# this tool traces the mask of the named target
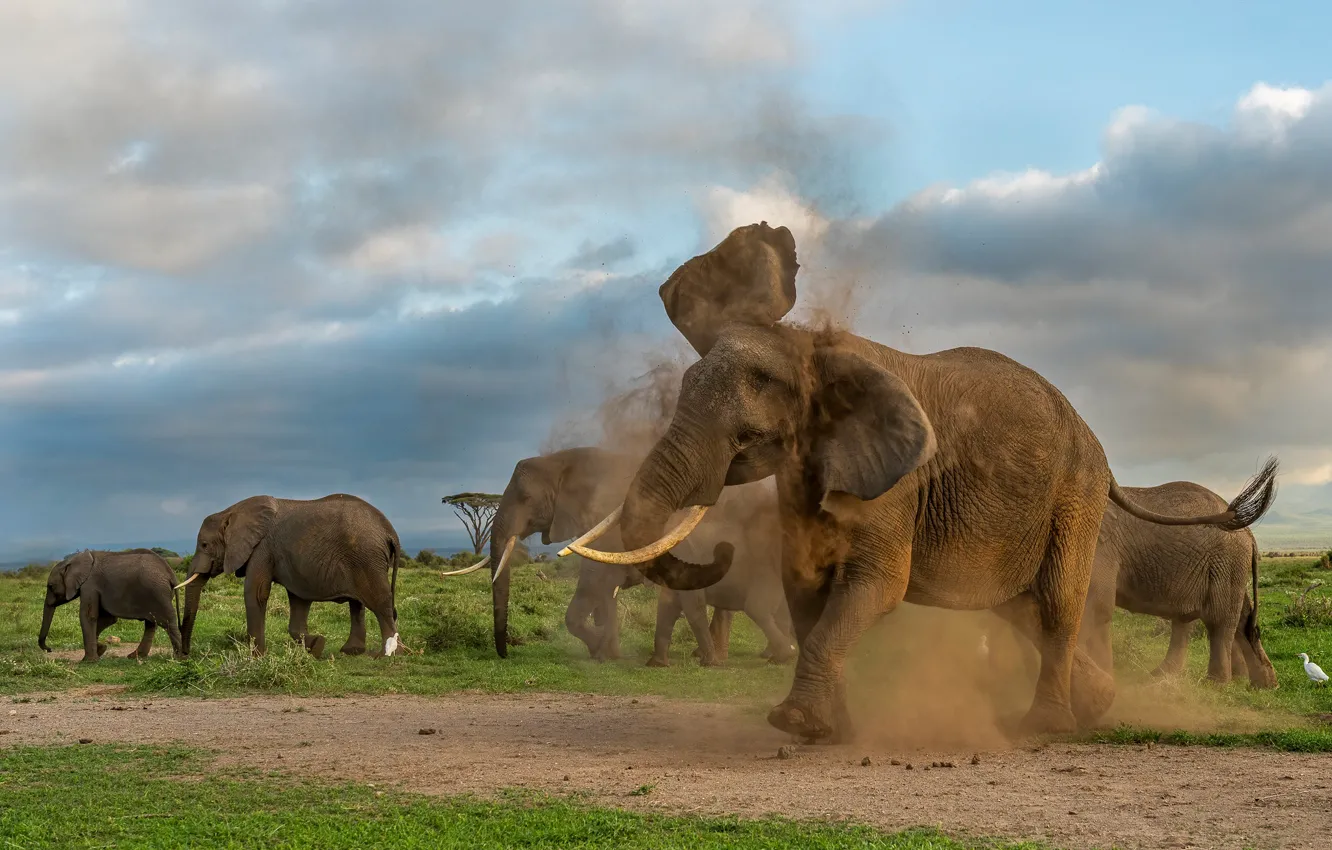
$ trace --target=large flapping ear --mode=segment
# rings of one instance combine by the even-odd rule
[[[241,501],[229,510],[223,533],[225,553],[223,565],[226,573],[234,574],[247,563],[255,548],[268,532],[276,517],[276,500],[269,496],[256,496]]]
[[[735,228],[713,249],[682,264],[658,290],[669,319],[702,357],[711,349],[724,323],[733,322],[766,326],[777,322],[791,310],[797,299],[795,279],[799,267],[794,237],[786,227],[771,228],[766,222]]]
[[[624,472],[616,468],[616,458],[596,452],[585,452],[566,465],[555,480],[553,514],[550,535],[551,540],[567,540],[580,536],[611,512],[622,501],[628,480],[620,482]],[[619,492],[610,493],[619,487]]]
[[[66,563],[62,578],[64,599],[71,600],[78,596],[81,586],[91,573],[95,565],[95,558],[94,553],[90,550],[78,553],[70,558]]]
[[[818,478],[825,499],[831,494],[844,493],[862,500],[873,500],[892,488],[899,480],[930,459],[936,450],[935,434],[926,414],[908,386],[897,376],[860,355],[847,350],[833,349],[816,352],[815,361],[819,381],[812,406],[811,469]]]

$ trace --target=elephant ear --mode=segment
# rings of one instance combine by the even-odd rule
[[[916,397],[899,377],[852,351],[833,349],[816,353],[816,362],[821,383],[813,401],[813,429],[810,464],[824,497],[842,493],[867,501],[879,497],[909,473],[931,459],[937,447],[932,425]]]
[[[702,357],[710,350],[724,325],[731,322],[768,326],[778,321],[792,309],[797,297],[795,278],[799,267],[794,237],[786,227],[771,228],[766,221],[734,229],[713,249],[682,264],[658,290],[669,319]]]
[[[256,496],[242,501],[231,509],[224,531],[224,571],[233,575],[247,563],[255,548],[268,532],[276,517],[276,500],[268,496]]]
[[[595,469],[582,469],[570,467],[563,472],[555,483],[552,520],[548,536],[552,542],[572,539],[584,533],[602,517],[592,517],[597,499],[598,482]]]
[[[66,563],[62,576],[64,599],[71,600],[79,595],[81,586],[91,573],[95,565],[95,557],[92,551],[84,551],[73,556]]]

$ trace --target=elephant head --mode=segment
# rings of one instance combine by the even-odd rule
[[[90,551],[83,551],[67,557],[52,568],[48,576],[42,624],[40,629],[38,641],[39,647],[45,651],[50,651],[46,642],[55,609],[60,606],[70,602],[79,596],[81,586],[91,573],[96,561],[94,553]]]
[[[510,580],[509,559],[515,543],[539,531],[543,545],[573,538],[585,532],[622,494],[634,469],[630,461],[616,454],[595,448],[582,447],[519,460],[503,493],[492,524],[488,562],[491,566],[495,648],[500,657],[507,657],[507,626]]]
[[[191,562],[189,575],[181,586],[187,586],[185,613],[181,628],[184,654],[189,654],[192,633],[203,587],[209,579],[223,572],[243,577],[245,568],[254,550],[268,532],[277,516],[277,501],[269,496],[255,496],[243,500],[204,519],[197,536],[196,549]]]
[[[786,227],[771,228],[765,221],[735,229],[713,249],[682,264],[658,290],[669,319],[701,356],[708,353],[723,327],[731,322],[769,327],[788,313],[796,302],[795,280],[798,268],[794,238]]]
[[[768,322],[737,320],[729,299],[742,266],[785,245],[787,256],[777,252],[773,268],[795,267],[794,243],[763,225],[737,229],[708,254],[690,261],[702,269],[727,269],[733,275],[714,274],[710,291],[701,273],[691,278],[695,303],[716,305],[711,314],[699,305],[691,316],[711,316],[713,320],[695,320],[687,333],[704,326],[713,339],[702,358],[686,370],[672,423],[639,468],[626,496],[620,516],[622,543],[632,551],[615,558],[580,547],[575,551],[599,561],[638,562],[648,579],[679,590],[707,586],[724,577],[733,550],[726,543],[716,546],[712,565],[682,563],[666,551],[707,506],[715,504],[724,486],[758,481],[781,471],[795,474],[801,483],[798,509],[813,512],[877,498],[933,455],[937,442],[924,409],[903,380],[879,364],[863,342],[848,334],[815,333]],[[673,511],[700,506],[676,532],[660,536]],[[759,319],[773,315],[765,307]]]

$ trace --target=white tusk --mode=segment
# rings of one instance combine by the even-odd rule
[[[589,549],[577,544],[570,544],[570,549],[587,559],[608,564],[639,564],[656,558],[668,551],[686,538],[699,523],[708,509],[706,506],[694,506],[678,525],[655,543],[629,552],[607,552]]]
[[[194,581],[198,576],[200,574],[191,574],[185,581],[180,584],[176,585],[172,590],[177,590],[182,588]]]
[[[615,508],[612,513],[591,529],[565,547],[558,551],[557,555],[561,557],[569,555],[575,546],[583,546],[595,541],[605,533],[613,524],[619,520],[623,506]]]
[[[491,558],[487,556],[472,566],[457,570],[440,573],[443,577],[466,575],[481,569],[489,564]]]
[[[507,565],[508,560],[517,540],[516,536],[511,536],[507,542],[500,561],[491,581],[492,585],[504,571]]]
[[[618,596],[618,592],[620,588],[618,585],[614,588],[613,593],[613,598],[616,598]]]

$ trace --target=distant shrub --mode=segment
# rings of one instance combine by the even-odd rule
[[[1332,550],[1329,551],[1322,554],[1317,564],[1318,568],[1327,570],[1332,569]]]
[[[0,572],[0,577],[15,579],[25,579],[44,578],[49,575],[52,566],[54,562],[50,563],[31,563],[17,570]]]
[[[1323,585],[1321,581],[1315,581],[1297,596],[1289,594],[1292,602],[1282,616],[1282,623],[1297,628],[1319,628],[1332,627],[1332,599],[1322,594],[1310,597],[1309,592]]]

